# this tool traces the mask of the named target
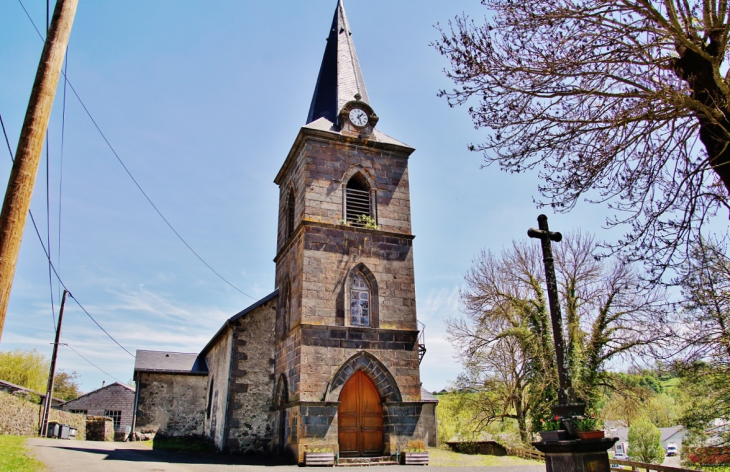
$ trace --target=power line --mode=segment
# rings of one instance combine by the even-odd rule
[[[231,287],[242,294],[256,301],[257,299],[243,291],[229,281],[218,272],[199,255],[186,241],[161,212],[141,186],[132,174],[103,132],[98,124],[91,114],[71,82],[62,70],[66,82],[81,105],[89,118],[107,145],[132,181],[155,211],[183,244],[211,271],[224,282]],[[18,0],[31,23],[41,39],[43,39],[43,37],[23,4],[22,0]]]
[[[103,373],[119,382],[119,383],[123,383],[122,381],[105,371],[99,367],[82,355],[77,351],[67,344],[63,345],[68,348],[91,365]]]
[[[72,294],[61,278],[52,262],[34,218],[32,211],[28,211],[31,221],[50,266],[58,281],[69,293],[69,295],[91,320],[115,343],[131,356],[136,357],[123,346],[110,334],[106,331]],[[14,156],[11,150],[10,156],[14,163]],[[0,114],[0,122],[2,120]],[[7,135],[5,133],[6,138],[7,140]]]

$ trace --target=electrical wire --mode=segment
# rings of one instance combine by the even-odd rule
[[[103,373],[119,382],[119,383],[123,383],[122,381],[105,371],[99,367],[82,355],[77,351],[67,344],[63,345],[68,348],[91,365]]]
[[[229,281],[218,272],[199,255],[186,241],[161,212],[141,186],[132,174],[103,132],[98,124],[91,114],[71,82],[64,74],[65,79],[69,86],[91,121],[111,151],[135,185],[155,211],[178,238],[192,253],[192,254],[220,279],[235,290],[253,300],[257,299],[243,291]],[[43,39],[43,37],[23,4],[22,0],[18,0],[26,15],[41,39]]]
[[[72,298],[81,309],[110,339],[131,356],[136,357],[122,345],[109,333],[104,329],[73,295],[61,278],[52,262],[31,210],[28,211],[34,228],[47,259],[52,270],[60,284],[68,291],[68,295]],[[11,159],[14,163],[14,156],[11,150],[10,155]],[[9,140],[8,142],[8,146],[10,150]],[[0,116],[0,122],[1,120],[1,114]]]

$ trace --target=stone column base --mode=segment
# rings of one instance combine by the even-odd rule
[[[584,440],[577,439],[572,440],[541,442],[532,442],[533,446],[545,454],[546,472],[611,472],[607,451],[617,442],[620,438],[600,438],[602,439]]]

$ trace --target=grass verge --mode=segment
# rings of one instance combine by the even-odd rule
[[[497,466],[541,465],[545,463],[509,456],[474,455],[468,454],[462,454],[447,450],[432,448],[428,449],[429,455],[429,466],[464,467],[471,467],[486,466],[488,467]]]
[[[44,464],[39,461],[30,455],[28,450],[25,445],[26,438],[20,436],[0,435],[0,472],[40,472],[46,470]]]

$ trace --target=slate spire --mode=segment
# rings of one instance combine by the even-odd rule
[[[337,116],[342,107],[359,93],[362,101],[369,104],[369,100],[344,7],[342,0],[338,0],[334,16],[310,108],[307,120],[307,124],[323,117],[334,123],[337,123]]]

